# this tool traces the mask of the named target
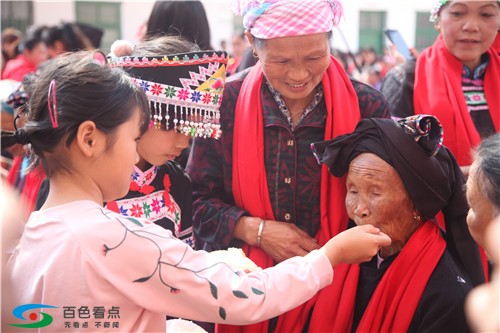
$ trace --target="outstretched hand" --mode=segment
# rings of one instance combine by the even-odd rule
[[[322,249],[328,257],[333,267],[334,266],[340,263],[353,264],[368,261],[374,256],[376,255],[380,248],[388,246],[391,244],[391,239],[377,228],[371,225],[364,225],[360,226],[357,226],[340,233],[328,241],[322,248]]]

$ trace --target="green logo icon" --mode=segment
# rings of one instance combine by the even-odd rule
[[[40,311],[38,315],[36,312],[31,312],[28,317],[32,321],[39,319],[39,321],[23,324],[9,324],[9,326],[12,326],[26,328],[38,328],[45,327],[49,325],[53,322],[53,317],[48,314]],[[54,306],[42,304],[25,304],[15,308],[12,312],[15,317],[24,321],[29,320],[22,315],[26,312],[33,309],[50,308],[58,308]]]

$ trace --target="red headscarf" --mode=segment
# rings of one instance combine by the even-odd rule
[[[461,79],[463,64],[454,56],[448,50],[444,44],[441,34],[433,45],[427,49],[418,57],[416,67],[414,95],[414,104],[415,114],[428,114],[435,115],[441,121],[444,131],[444,145],[448,147],[455,157],[460,166],[467,166],[471,164],[471,148],[476,147],[480,142],[480,136],[470,116],[462,88]],[[497,132],[500,130],[500,56],[493,46],[488,51],[490,59],[485,75],[484,84],[484,90],[493,123]]]
[[[233,194],[237,205],[245,209],[253,216],[275,220],[269,196],[264,161],[264,134],[263,113],[260,92],[263,81],[263,73],[259,62],[257,63],[247,76],[241,88],[236,107],[234,133],[233,160]],[[327,116],[324,140],[353,131],[360,118],[360,112],[356,93],[349,79],[339,63],[331,56],[331,62],[323,77],[322,81],[327,112]],[[340,179],[330,175],[327,166],[322,167],[320,206],[321,218],[321,226],[316,238],[321,245],[340,232],[346,229],[348,218],[344,202],[346,190],[344,178]],[[291,332],[288,327],[294,327],[300,331],[307,318],[308,310],[315,300],[312,300],[281,316],[278,322],[277,331],[284,331]],[[245,245],[244,250],[247,256],[262,268],[270,267],[274,265],[273,261],[261,248]],[[238,326],[218,325],[217,332],[266,332],[268,328],[268,321],[248,326]]]

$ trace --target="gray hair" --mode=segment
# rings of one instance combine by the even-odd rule
[[[477,168],[476,180],[480,182],[480,187],[490,202],[492,203],[496,210],[496,214],[500,216],[500,132],[482,141],[475,153],[475,161]]]

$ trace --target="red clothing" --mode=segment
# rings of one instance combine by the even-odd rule
[[[16,58],[9,61],[7,63],[1,77],[3,79],[11,79],[17,81],[22,82],[25,75],[29,73],[36,72],[37,66],[31,62],[22,54],[19,54]]]
[[[433,222],[427,221],[416,230],[384,275],[379,283],[369,303],[357,328],[357,332],[404,332],[408,330],[418,304],[431,275],[445,250],[446,243],[440,235],[439,229]],[[318,298],[316,305],[313,311],[309,328],[309,332],[351,332],[359,274],[359,265],[348,265],[342,264],[335,267],[334,272],[335,276],[332,285],[324,289]]]
[[[46,176],[44,171],[41,165],[30,171],[27,174],[23,175],[22,164],[24,156],[16,156],[7,176],[7,183],[18,189],[21,194],[21,197],[24,201],[26,205],[26,219],[33,212],[40,187],[43,180]]]
[[[263,77],[262,70],[258,62],[252,69],[243,84],[236,108],[233,153],[233,193],[237,206],[245,209],[253,216],[259,216],[263,218],[275,220],[268,189],[264,159],[264,130],[262,104],[260,98],[260,94]],[[330,65],[325,74],[322,81],[324,89],[327,114],[327,119],[324,138],[328,139],[352,131],[360,119],[360,115],[357,95],[348,77],[336,60],[332,57]],[[321,246],[329,239],[345,229],[348,218],[344,207],[345,187],[344,179],[335,178],[330,175],[325,165],[322,169],[321,194],[321,227],[316,237]],[[290,331],[288,325],[297,327],[303,326],[305,318],[300,307],[280,317],[276,331]],[[249,258],[262,268],[270,267],[274,264],[272,258],[268,257],[260,248],[247,245],[242,247]],[[242,327],[218,327],[218,332],[238,332],[267,331],[268,322],[262,322],[251,326]],[[314,301],[305,303],[304,307],[308,309]],[[252,192],[256,195],[246,195]]]
[[[471,164],[471,149],[477,146],[480,142],[480,136],[470,116],[462,88],[462,82],[461,77],[463,68],[463,64],[448,51],[440,35],[434,45],[427,49],[418,57],[415,72],[414,104],[415,114],[427,114],[436,115],[442,124],[444,132],[444,139],[443,144],[448,147],[455,157],[460,166],[467,166]],[[488,52],[490,60],[485,74],[484,85],[484,90],[488,106],[493,123],[497,132],[500,131],[500,97],[499,93],[500,79],[500,56],[491,46]]]

